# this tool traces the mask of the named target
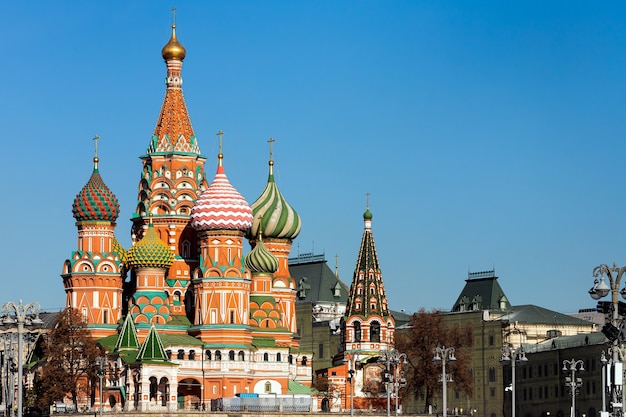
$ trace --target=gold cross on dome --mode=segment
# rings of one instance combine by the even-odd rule
[[[99,156],[98,155],[98,140],[100,139],[99,135],[96,134],[92,140],[94,141],[95,145],[95,157]]]
[[[224,132],[221,130],[220,129],[216,135],[218,136],[219,140],[219,154],[222,154],[222,139]]]
[[[272,138],[271,137],[268,141],[268,142],[270,145],[270,160],[274,159],[273,158],[272,144],[276,141]]]
[[[365,194],[366,198],[366,208],[369,209],[369,198],[371,194],[371,192],[370,194],[369,192]]]
[[[175,20],[176,22],[176,7],[172,7],[172,25],[174,26],[176,25]]]

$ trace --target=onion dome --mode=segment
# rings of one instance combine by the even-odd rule
[[[172,34],[170,39],[167,44],[163,47],[162,52],[162,56],[165,61],[174,60],[178,60],[183,61],[186,55],[186,51],[184,47],[180,44],[176,37],[176,26],[174,23],[172,26]]]
[[[78,221],[108,221],[113,222],[118,218],[120,210],[119,202],[116,197],[106,185],[99,174],[98,167],[98,157],[94,157],[94,170],[88,182],[77,195],[73,202],[72,209],[74,218]]]
[[[119,242],[116,237],[113,237],[112,246],[112,252],[114,252],[118,254],[120,261],[126,263],[128,258],[127,257],[127,252]]]
[[[369,208],[367,208],[363,215],[363,219],[366,220],[372,220],[373,216]]]
[[[262,241],[261,231],[259,231],[255,247],[246,256],[244,261],[245,267],[249,269],[253,273],[275,273],[278,269],[278,260],[265,246]]]
[[[196,201],[191,211],[191,226],[200,231],[211,230],[234,230],[245,231],[249,229],[252,224],[252,210],[244,198],[230,183],[226,177],[222,162],[223,156],[221,151],[218,156],[218,167],[217,172],[212,182]]]
[[[263,231],[263,236],[270,238],[275,238],[294,239],[299,234],[301,227],[301,221],[300,217],[292,207],[287,202],[279,190],[274,180],[273,167],[273,162],[270,158],[269,167],[269,175],[267,184],[260,197],[251,206],[254,217],[254,222],[248,236],[256,236],[261,227]]]
[[[141,240],[131,247],[127,253],[128,264],[135,267],[146,268],[169,268],[173,262],[174,256],[171,250],[158,236],[151,221],[148,228]]]

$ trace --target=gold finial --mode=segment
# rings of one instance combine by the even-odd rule
[[[172,9],[172,30],[171,37],[167,44],[163,47],[162,52],[162,56],[165,61],[174,60],[178,60],[183,61],[186,55],[186,51],[184,47],[179,43],[176,37],[176,25],[175,21],[176,9],[174,6]]]
[[[370,194],[369,192],[365,194],[366,198],[366,209],[369,209],[369,198],[371,194],[371,192]]]
[[[96,134],[93,138],[92,140],[94,141],[95,145],[95,155],[93,160],[94,162],[94,169],[97,169],[98,167],[98,160],[99,162],[98,153],[98,141],[100,137]]]

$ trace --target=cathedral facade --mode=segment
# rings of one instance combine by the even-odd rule
[[[274,181],[271,138],[268,179],[264,190],[251,206],[227,179],[221,136],[213,179],[207,179],[205,168],[208,159],[202,154],[189,117],[182,90],[182,65],[187,51],[176,38],[176,28],[173,24],[170,41],[161,50],[166,66],[166,92],[155,128],[142,160],[136,205],[131,220],[132,247],[124,249],[116,238],[116,222],[120,212],[118,200],[100,176],[97,149],[92,176],[76,197],[72,207],[78,233],[78,246],[64,263],[62,277],[66,295],[66,305],[80,312],[91,333],[106,350],[112,377],[106,379],[105,409],[117,407],[127,410],[174,409],[205,404],[209,400],[239,395],[288,394],[292,385],[311,382],[311,354],[299,349],[296,319],[296,286],[289,272],[288,259],[292,242],[300,233],[301,219],[284,198]]]

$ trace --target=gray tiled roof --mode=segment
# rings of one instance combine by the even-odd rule
[[[295,281],[297,291],[301,282],[308,284],[306,292],[306,297],[302,298],[298,294],[297,303],[325,301],[328,302],[347,302],[348,296],[348,288],[333,272],[328,266],[325,259],[316,258],[310,262],[303,262],[295,264],[290,264],[289,268],[291,275]],[[334,290],[339,283],[339,296],[335,297]]]

